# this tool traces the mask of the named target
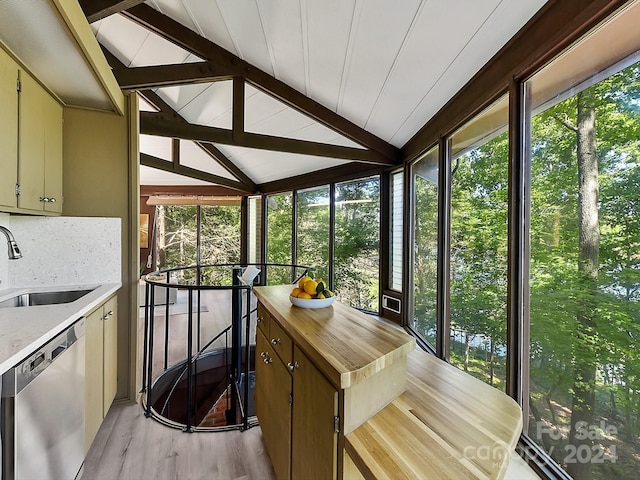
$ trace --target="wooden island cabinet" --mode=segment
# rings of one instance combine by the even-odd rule
[[[400,329],[335,301],[332,306],[320,309],[302,309],[291,305],[288,297],[291,285],[255,287],[258,304],[258,323],[256,345],[256,411],[262,430],[264,444],[278,480],[373,479],[445,479],[474,478],[499,479],[503,477],[522,428],[522,411],[510,397],[434,357],[416,349],[415,339]]]

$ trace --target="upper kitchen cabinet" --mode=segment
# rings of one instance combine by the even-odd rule
[[[0,197],[0,207],[16,207],[17,161],[17,151],[18,145],[17,141],[18,125],[18,98],[17,85],[18,65],[0,48],[0,106],[0,161]]]
[[[62,106],[43,89],[30,75],[20,71],[18,158],[18,177],[19,193],[17,197],[17,206],[20,211],[28,211],[34,213],[62,213],[62,161],[63,147],[62,143],[63,113]]]

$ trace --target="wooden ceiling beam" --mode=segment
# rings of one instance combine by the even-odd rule
[[[331,110],[229,52],[176,21],[147,5],[142,4],[133,7],[122,13],[126,17],[187,51],[207,60],[214,62],[235,75],[243,77],[255,87],[331,129],[357,143],[376,152],[394,164],[401,163],[400,150],[396,147],[358,126]]]
[[[114,70],[114,74],[122,90],[136,90],[154,88],[159,88],[165,86],[183,85],[231,80],[233,76],[226,69],[222,68],[213,61],[191,63],[147,66]]]
[[[92,23],[104,18],[140,4],[144,2],[144,0],[80,0],[80,5],[89,23]]]
[[[195,141],[194,143],[197,145],[230,173],[236,177],[240,182],[245,184],[253,190],[257,192],[257,187],[251,178],[250,178],[216,147],[212,144],[203,142]]]
[[[162,114],[151,112],[140,112],[140,133],[150,135],[169,137],[175,137],[184,139],[243,147],[324,157],[349,160],[359,162],[371,163],[388,166],[393,166],[394,162],[375,151],[322,143],[244,132],[240,140],[236,140],[232,130],[186,123],[165,118]]]
[[[325,185],[332,183],[361,179],[368,176],[381,174],[386,169],[378,165],[365,164],[353,162],[351,163],[320,170],[300,175],[264,183],[258,185],[258,191],[262,194],[271,194]]]
[[[173,163],[144,153],[140,153],[140,164],[146,166],[168,172],[228,187],[244,193],[257,193],[255,190],[241,182],[215,175],[192,168],[181,165],[177,165]]]

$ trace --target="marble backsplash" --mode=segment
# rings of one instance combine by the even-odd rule
[[[23,254],[23,258],[9,261],[7,253],[0,253],[0,289],[22,286],[116,283],[121,281],[121,218],[71,217],[43,217],[11,216],[0,214],[0,225],[10,228]]]

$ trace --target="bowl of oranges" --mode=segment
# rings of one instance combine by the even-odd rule
[[[298,284],[292,291],[289,298],[291,303],[296,306],[302,308],[322,308],[330,306],[335,301],[335,294],[327,288],[325,282],[321,279],[316,280],[309,276],[304,276],[298,282]]]

